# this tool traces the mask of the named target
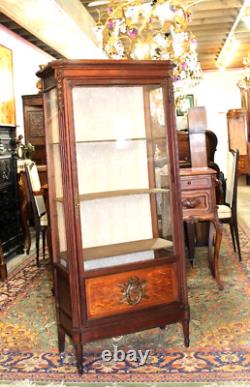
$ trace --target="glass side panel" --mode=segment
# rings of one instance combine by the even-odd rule
[[[166,190],[166,192],[157,195],[157,212],[158,216],[159,230],[163,238],[172,240],[172,205],[171,200],[172,200],[170,192],[171,188],[169,176],[168,140],[166,133],[164,114],[162,88],[156,88],[150,91],[150,109],[152,133],[154,152],[154,159],[155,173],[156,187],[161,188]]]
[[[171,227],[172,219],[172,212],[170,188],[168,176],[169,167],[168,163],[167,140],[162,93],[162,89],[155,86],[140,87],[136,86],[88,87],[78,86],[72,90],[74,125],[75,129],[79,196],[82,242],[83,265],[85,270],[153,259],[163,256],[173,256],[172,231]]]
[[[50,213],[51,229],[53,230],[52,237],[53,260],[56,262],[60,260],[59,255],[67,250],[66,240],[65,223],[62,182],[62,170],[60,148],[58,116],[57,101],[57,93],[55,88],[46,93],[45,96],[45,106],[47,119],[46,126],[46,136],[48,156],[48,162],[47,166],[48,170],[48,179]]]
[[[58,143],[59,141],[59,133],[58,114],[57,97],[57,93],[56,89],[52,89],[52,90],[45,94],[45,108],[47,112],[47,120],[46,125],[48,126],[49,130],[46,131],[46,136],[49,144],[52,143]]]

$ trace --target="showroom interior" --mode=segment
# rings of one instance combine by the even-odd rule
[[[129,1],[115,0],[0,0],[0,368],[0,386],[28,387],[61,385],[84,387],[132,386],[177,387],[248,386],[250,382],[249,352],[250,236],[250,0],[133,0]]]

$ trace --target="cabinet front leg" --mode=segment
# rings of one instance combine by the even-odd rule
[[[80,343],[76,345],[75,346],[76,360],[77,364],[77,368],[80,375],[84,374],[83,373],[83,345],[84,344]]]
[[[64,329],[60,326],[58,326],[58,342],[59,352],[61,353],[65,351],[65,333]]]

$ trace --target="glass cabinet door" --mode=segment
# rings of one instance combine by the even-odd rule
[[[73,112],[73,124],[75,133],[78,186],[78,197],[80,205],[80,215],[82,246],[82,255],[84,270],[88,270],[134,262],[149,260],[173,255],[172,220],[172,212],[170,186],[168,175],[169,168],[166,126],[163,105],[162,89],[158,86],[74,86],[72,90]]]
[[[47,150],[49,163],[48,162],[49,189],[51,193],[50,195],[50,215],[51,229],[57,234],[52,240],[53,258],[55,262],[59,262],[65,266],[67,265],[66,260],[66,254],[67,248],[65,226],[64,203],[64,199],[62,185],[62,168],[60,147],[58,115],[57,98],[57,92],[55,88],[45,94],[45,108],[47,120],[46,125]]]

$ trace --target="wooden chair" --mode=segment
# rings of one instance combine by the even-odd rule
[[[236,246],[239,259],[241,262],[241,253],[239,237],[237,217],[237,180],[238,182],[237,176],[238,170],[239,150],[232,150],[228,152],[227,174],[226,191],[225,204],[219,205],[217,206],[218,210],[218,216],[221,223],[226,223],[230,225],[230,229],[233,243],[234,251],[236,251]]]
[[[43,259],[45,259],[45,238],[47,231],[48,226],[48,222],[45,204],[43,193],[41,187],[40,180],[36,164],[34,162],[29,165],[25,165],[26,176],[27,178],[27,182],[30,198],[34,219],[35,230],[36,236],[36,258],[37,266],[40,266],[39,256],[40,240],[40,236],[42,233],[42,243]]]

